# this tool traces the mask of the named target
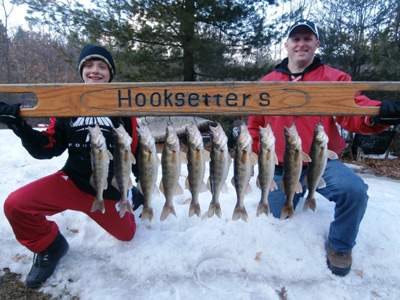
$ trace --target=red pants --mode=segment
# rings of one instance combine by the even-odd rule
[[[84,212],[108,232],[119,240],[128,241],[132,239],[136,230],[135,218],[132,214],[128,213],[121,219],[115,208],[116,201],[108,200],[104,200],[105,206],[105,213],[103,214],[99,211],[91,212],[91,207],[95,197],[79,190],[71,180],[61,171],[58,172],[33,182],[11,193],[4,203],[4,211],[18,241],[32,251],[38,253],[47,248],[54,240],[59,230],[57,225],[54,221],[47,220],[46,216],[50,216],[68,209]]]

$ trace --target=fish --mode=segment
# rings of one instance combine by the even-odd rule
[[[188,170],[188,176],[186,182],[186,187],[190,190],[191,194],[191,201],[189,211],[189,218],[195,214],[200,217],[201,213],[199,202],[199,193],[207,190],[206,184],[204,182],[205,166],[207,158],[206,149],[204,151],[203,138],[196,124],[193,124],[186,127],[187,142],[188,142],[187,158],[188,162],[187,166]]]
[[[155,140],[148,126],[144,126],[140,125],[142,126],[136,128],[137,133],[139,138],[137,154],[138,160],[138,168],[140,176],[138,184],[139,189],[143,195],[145,200],[144,201],[143,208],[141,216],[142,221],[146,220],[146,219],[152,222],[154,216],[153,209],[151,205],[152,196],[155,191],[159,191],[156,185],[158,168],[160,161],[157,155],[156,148]]]
[[[207,214],[208,217],[212,217],[215,213],[221,219],[221,209],[219,201],[219,197],[220,193],[224,186],[226,187],[225,183],[229,170],[231,162],[231,158],[229,154],[227,142],[229,141],[223,129],[220,124],[216,124],[218,125],[214,127],[210,125],[209,127],[211,131],[211,143],[210,162],[209,166],[210,174],[207,184],[210,191],[211,191],[212,197]]]
[[[166,200],[161,214],[160,220],[163,221],[172,213],[177,218],[173,203],[173,196],[179,194],[183,194],[182,188],[179,184],[179,180],[181,168],[181,155],[179,139],[176,132],[172,126],[168,125],[166,128],[166,135],[162,153],[161,161],[162,169],[162,178],[160,184],[160,188],[161,192],[165,195]]]
[[[331,159],[338,159],[338,155],[334,152],[328,149],[328,145],[329,139],[325,132],[322,124],[318,123],[315,127],[313,139],[310,150],[309,155],[311,159],[305,180],[305,183],[309,191],[308,195],[305,201],[303,209],[305,211],[309,208],[314,211],[316,211],[316,206],[315,195],[316,189],[318,189],[326,187],[326,184],[322,176],[326,167],[327,162],[328,158]]]
[[[110,160],[113,159],[111,152],[107,149],[105,137],[97,123],[95,127],[88,127],[91,147],[91,156],[92,174],[90,179],[90,183],[96,192],[96,196],[91,208],[91,213],[99,209],[104,215],[105,209],[103,195],[103,191],[108,188],[108,184],[107,180]]]
[[[270,215],[270,210],[268,200],[269,191],[273,191],[278,189],[277,185],[274,180],[275,165],[278,165],[278,159],[275,150],[275,138],[269,123],[265,128],[260,126],[259,127],[259,132],[260,148],[258,158],[258,163],[259,173],[257,179],[257,185],[261,190],[261,199],[258,206],[257,211],[257,217],[264,213],[268,216]]]
[[[283,162],[283,176],[281,184],[282,189],[286,196],[286,200],[281,212],[280,218],[284,219],[289,216],[289,218],[294,218],[294,213],[293,198],[295,193],[301,193],[303,190],[301,185],[299,181],[301,176],[302,168],[302,164],[303,160],[307,162],[311,161],[310,157],[302,151],[302,143],[294,123],[290,128],[284,126],[285,144],[285,148]]]
[[[114,176],[112,180],[112,185],[118,189],[121,194],[121,198],[119,204],[119,212],[121,219],[125,214],[127,212],[133,214],[133,209],[127,198],[127,193],[129,189],[132,189],[133,185],[131,177],[132,169],[132,164],[137,163],[131,151],[132,139],[126,131],[121,123],[118,128],[113,128],[113,133],[115,144],[113,159],[114,161]]]
[[[238,220],[239,218],[246,222],[248,221],[248,215],[246,209],[244,205],[244,198],[246,193],[251,193],[251,189],[249,183],[252,171],[252,167],[256,162],[254,156],[252,158],[252,138],[245,124],[240,125],[240,132],[237,138],[235,150],[234,163],[234,171],[233,182],[236,192],[237,198],[237,202],[233,213],[232,220]]]

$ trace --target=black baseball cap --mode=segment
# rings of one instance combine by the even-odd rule
[[[304,26],[311,30],[316,36],[319,41],[319,33],[317,28],[313,22],[303,19],[301,19],[297,21],[294,24],[289,27],[288,38],[289,38],[294,29],[301,26]]]

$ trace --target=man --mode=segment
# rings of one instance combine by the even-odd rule
[[[338,131],[337,124],[346,130],[363,134],[378,133],[386,129],[387,125],[400,123],[400,104],[386,101],[381,102],[371,100],[364,96],[359,94],[354,98],[357,104],[363,106],[381,106],[380,115],[375,117],[360,117],[302,116],[297,117],[287,116],[250,116],[248,120],[248,127],[253,139],[253,152],[259,153],[259,126],[265,127],[269,122],[276,138],[276,151],[279,163],[275,171],[274,179],[278,186],[278,190],[269,193],[269,203],[271,212],[275,217],[279,217],[285,201],[285,195],[280,186],[283,175],[282,163],[285,147],[284,126],[289,127],[295,122],[302,144],[303,152],[309,153],[316,123],[322,123],[329,138],[328,148],[338,154],[345,148],[345,143]],[[353,172],[338,160],[329,160],[322,178],[326,181],[326,187],[317,190],[330,201],[336,202],[334,220],[331,224],[326,244],[328,266],[333,273],[340,276],[344,276],[348,274],[351,268],[352,260],[351,251],[354,246],[360,223],[366,210],[368,197],[367,192],[368,186]],[[289,56],[276,66],[274,71],[264,77],[260,81],[352,81],[349,75],[326,65],[314,54],[320,44],[318,30],[314,23],[303,19],[294,23],[289,29],[288,38],[284,45]],[[298,202],[300,197],[305,194],[306,188],[304,181],[307,171],[307,167],[304,162],[301,174],[300,181],[303,188],[303,193],[295,194],[293,201],[295,206]]]
[[[59,261],[68,251],[69,245],[54,221],[48,220],[45,216],[50,216],[68,209],[84,212],[115,238],[122,241],[130,241],[134,237],[136,226],[134,214],[128,213],[121,218],[115,205],[121,198],[121,192],[110,183],[114,173],[113,160],[109,164],[108,187],[103,192],[105,209],[103,213],[99,210],[93,211],[92,206],[96,192],[90,181],[92,173],[90,149],[90,142],[88,136],[88,128],[98,124],[105,138],[107,147],[113,152],[114,143],[113,128],[123,124],[128,134],[132,136],[131,153],[135,153],[139,141],[136,132],[137,122],[135,117],[121,118],[94,117],[64,118],[51,118],[51,123],[47,130],[43,132],[33,130],[19,115],[20,104],[11,104],[0,103],[0,121],[6,124],[15,134],[21,138],[22,144],[32,156],[38,159],[47,159],[60,155],[68,149],[68,160],[60,171],[40,179],[20,188],[9,195],[4,204],[4,211],[18,241],[30,250],[35,253],[32,267],[26,279],[26,285],[31,288],[37,288],[52,275]],[[95,45],[88,45],[82,49],[78,61],[78,70],[80,78],[86,83],[107,83],[112,81],[115,75],[115,65],[111,55],[105,48]],[[130,191],[137,207],[143,202],[143,197],[134,186]]]

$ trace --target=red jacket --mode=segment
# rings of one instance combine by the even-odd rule
[[[304,153],[309,153],[313,137],[315,125],[319,122],[323,124],[325,131],[329,138],[328,148],[338,154],[344,149],[346,145],[338,130],[337,124],[347,131],[363,134],[369,134],[378,133],[389,127],[387,126],[371,126],[366,123],[370,117],[358,116],[339,116],[335,117],[329,116],[250,116],[248,119],[248,128],[253,139],[253,152],[258,154],[260,145],[259,140],[259,126],[265,127],[269,122],[276,138],[276,152],[280,164],[283,160],[283,156],[285,147],[284,130],[284,126],[289,127],[295,122],[297,130],[302,141],[302,148]],[[299,76],[299,80],[308,81],[351,81],[351,77],[345,73],[321,63],[320,58],[315,58],[313,64],[309,67],[301,74],[293,74]],[[287,58],[281,64],[276,67],[274,71],[262,78],[261,81],[288,81],[292,80],[290,72],[287,68]],[[361,106],[380,106],[380,101],[371,100],[367,97],[362,95],[356,95],[355,102]]]

